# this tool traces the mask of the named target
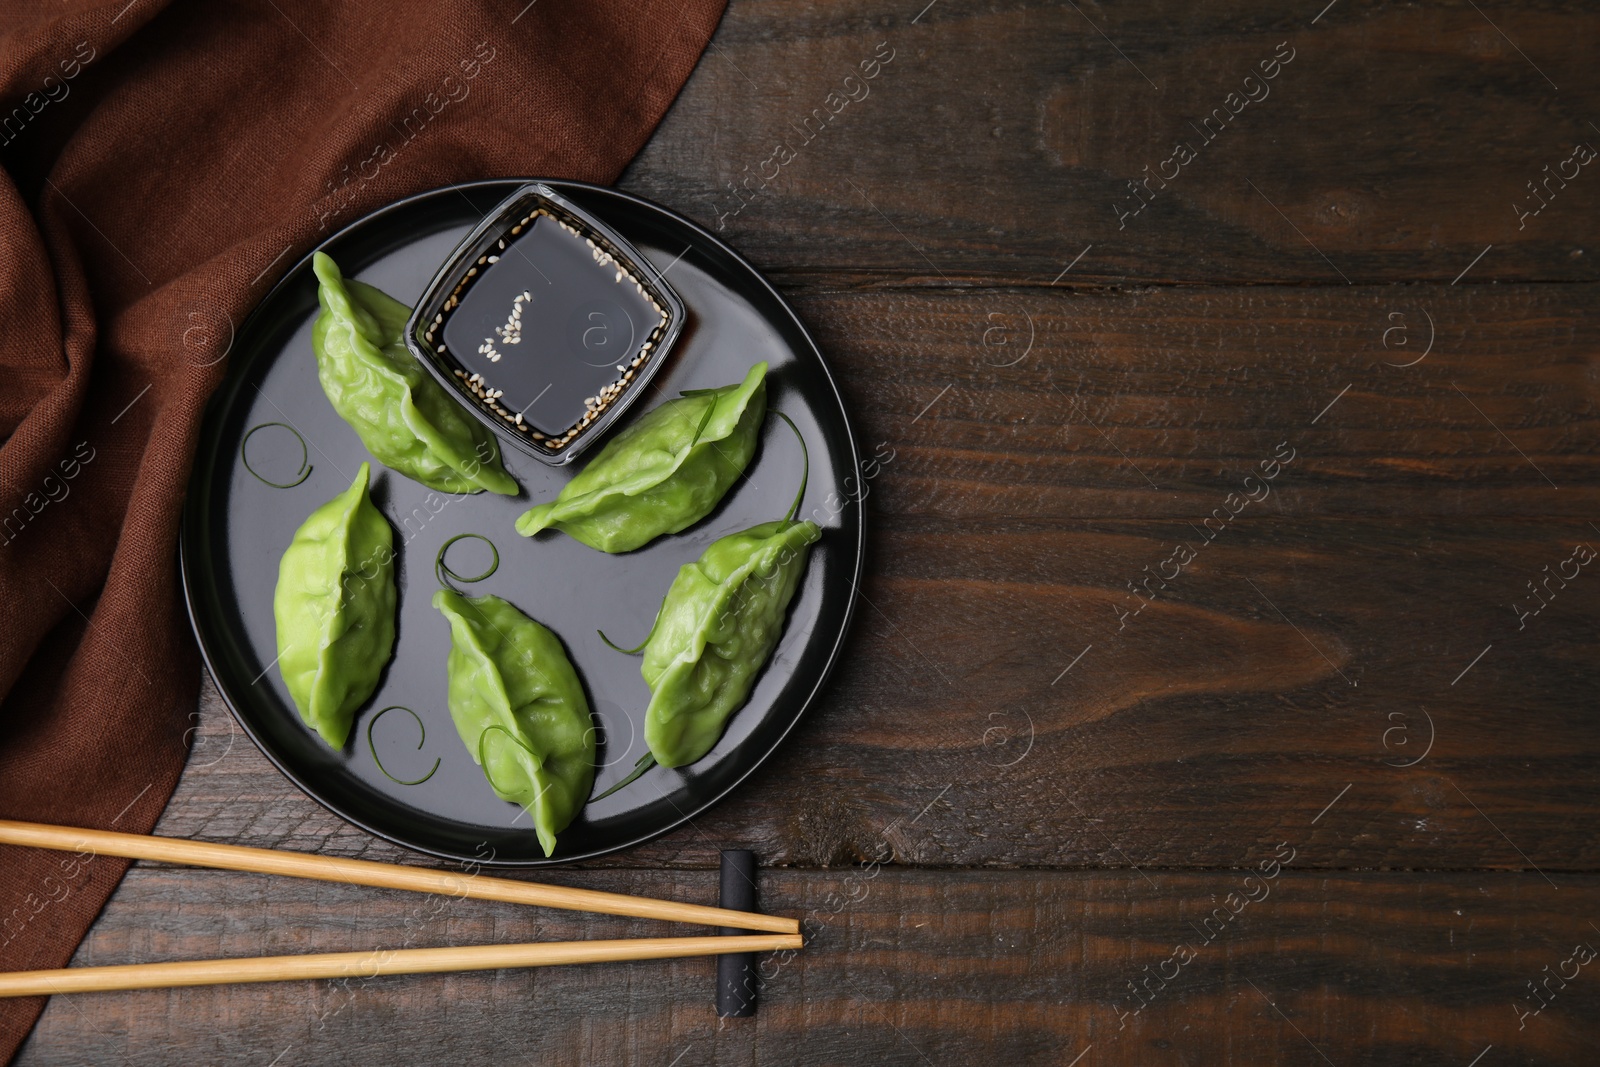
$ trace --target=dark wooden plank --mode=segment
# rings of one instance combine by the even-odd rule
[[[1091,1044],[1090,1064],[1353,1063],[1466,1065],[1492,1044],[1484,1064],[1589,1063],[1600,1000],[1600,963],[1568,963],[1576,946],[1599,947],[1600,882],[1593,876],[1558,876],[1558,889],[1528,874],[1320,874],[1297,869],[1319,853],[1300,827],[1237,870],[1173,873],[907,871],[890,867],[831,872],[765,872],[760,889],[767,909],[808,917],[812,944],[792,959],[767,958],[762,1007],[755,1019],[718,1023],[712,1007],[713,963],[699,960],[457,975],[55,997],[17,1063],[22,1064],[331,1063],[748,1064],[1068,1064]],[[656,932],[656,925],[251,876],[141,868],[129,876],[74,962],[83,966],[202,956],[617,936]],[[714,872],[630,871],[567,874],[586,886],[712,901]],[[1561,969],[1538,1015],[1527,985]],[[1337,834],[1357,831],[1348,811],[1322,820]]]
[[[903,5],[778,0],[732,6],[705,60],[623,184],[692,214],[770,270],[792,280],[820,268],[944,285],[993,274],[1047,284],[1092,244],[1061,283],[1453,280],[1492,244],[1465,280],[1594,280],[1600,177],[1575,162],[1548,187],[1549,206],[1523,221],[1515,205],[1538,206],[1526,183],[1545,181],[1581,142],[1600,149],[1600,73],[1590,59],[1595,14],[1576,0],[1528,6],[1509,3],[1340,3],[1312,24],[1326,0],[1299,4],[965,4]],[[1147,210],[1123,221],[1138,203],[1127,183],[1152,176]],[[1294,57],[1266,83],[1243,81],[1279,54]],[[877,54],[894,56],[870,81],[859,80],[859,67]],[[1180,141],[1197,153],[1186,167],[1170,162]]]
[[[1403,292],[1335,289],[1167,290],[1088,297],[1058,293],[837,293],[801,301],[837,368],[866,451],[892,457],[866,484],[873,528],[869,578],[850,654],[822,704],[754,783],[689,827],[613,862],[708,866],[718,845],[756,846],[772,863],[851,863],[890,848],[899,862],[935,865],[1224,866],[1242,862],[1350,788],[1339,804],[1363,829],[1308,851],[1307,864],[1336,867],[1594,869],[1600,860],[1593,692],[1600,681],[1598,575],[1586,566],[1535,616],[1531,592],[1583,543],[1600,549],[1593,369],[1600,328],[1588,285]],[[238,736],[225,756],[229,723],[212,704],[201,747],[160,832],[358,855],[396,855],[303,799]],[[1433,352],[1409,369],[1426,337],[1380,342],[1392,311],[1438,326]],[[993,334],[996,321],[1024,329],[1033,320],[1035,348],[1013,367]],[[1229,493],[1263,492],[1255,475],[1289,441],[1269,496],[1229,515]],[[1185,543],[1196,556],[1165,589],[1145,582]]]
[[[858,1063],[1588,1063],[1600,1010],[1593,966],[1552,986],[1537,1017],[1530,988],[1599,939],[1595,574],[1550,580],[1580,541],[1598,548],[1595,296],[1590,286],[1482,283],[1595,281],[1596,179],[1584,165],[1534,217],[1528,186],[1600,138],[1593,13],[1577,2],[1306,5],[911,3],[905,7],[735,2],[682,98],[621,184],[693,215],[774,275],[798,301],[837,370],[867,452],[894,456],[867,479],[873,553],[851,654],[823,703],[755,782],[681,832],[557,880],[709,902],[717,846],[760,849],[767,907],[811,917],[814,948],[773,970],[757,1020],[720,1026],[711,1014],[711,962],[56,998],[19,1063],[221,1062]],[[655,927],[238,875],[136,868],[79,954],[80,963],[512,939],[616,936]],[[239,735],[207,684],[190,765],[158,833],[425,863],[353,829],[298,793]],[[1153,169],[1283,41],[1295,58],[1135,216],[1128,182]],[[759,173],[780,140],[800,147],[746,207],[725,185]],[[1228,508],[1283,442],[1295,451],[1265,499]],[[1131,985],[1162,969],[1181,943],[1196,953],[1144,1008]],[[892,51],[856,102],[828,98],[862,62]],[[1132,590],[1185,542],[1196,552],[1175,579]],[[1270,883],[1244,879],[1285,840],[1295,861]],[[1264,884],[1272,895],[1211,928],[1233,894]],[[794,127],[832,102],[825,132],[809,139]],[[1549,581],[1550,604],[1536,614],[1529,583]]]

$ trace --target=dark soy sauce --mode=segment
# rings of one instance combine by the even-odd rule
[[[559,437],[591,410],[600,410],[609,403],[604,391],[622,378],[664,316],[641,292],[635,279],[608,257],[604,262],[583,236],[570,230],[550,215],[540,214],[502,249],[491,248],[455,308],[445,314],[441,341],[454,361],[486,391],[495,390],[494,403],[511,417],[521,413],[524,425],[547,437]]]

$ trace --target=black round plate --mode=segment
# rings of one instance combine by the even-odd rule
[[[585,808],[546,859],[520,806],[497,799],[455,730],[445,701],[449,626],[431,605],[436,551],[456,533],[481,533],[500,550],[500,570],[464,591],[500,595],[559,635],[584,682],[602,733],[596,794],[622,778],[646,750],[641,729],[649,696],[636,659],[608,649],[596,630],[627,646],[642,640],[676,571],[722,535],[783,516],[801,480],[801,449],[782,420],[768,418],[759,450],[745,477],[707,520],[630,554],[605,555],[556,532],[521,538],[512,523],[533,502],[551,499],[574,472],[502,450],[525,495],[448,497],[374,463],[374,500],[397,530],[399,604],[396,650],[375,696],[360,712],[345,751],[335,753],[301,721],[275,667],[274,590],[280,556],[310,511],[348,487],[367,452],[321,392],[309,337],[318,302],[309,256],[287,273],[235,335],[230,376],[212,401],[191,482],[182,535],[183,578],[190,615],[205,661],[240,725],[291,781],[343,818],[399,844],[450,859],[533,867],[588,858],[641,843],[691,819],[728,793],[772,752],[816,697],[845,640],[864,557],[862,508],[845,505],[857,483],[859,458],[839,394],[816,347],[789,307],[747,262],[697,225],[657,205],[607,188],[567,182],[548,184],[613,225],[667,275],[690,309],[684,336],[630,419],[683,390],[735,383],[758,359],[769,361],[769,406],[793,418],[810,449],[810,481],[801,511],[823,526],[783,637],[747,703],[712,753],[678,771],[655,768],[625,789]],[[463,183],[399,201],[353,224],[321,246],[344,271],[410,304],[460,238],[524,179]],[[290,423],[307,441],[311,474],[293,488],[275,489],[245,470],[240,443],[253,426]],[[301,451],[290,431],[272,426],[250,439],[251,465],[272,482],[294,481]],[[412,717],[395,711],[379,719],[372,741],[386,770],[397,779],[419,779],[437,759],[438,771],[420,785],[400,785],[379,770],[366,731],[373,714],[392,704],[413,708],[427,728],[423,743]],[[477,574],[490,557],[484,544],[467,539],[451,548],[450,563],[461,575]]]

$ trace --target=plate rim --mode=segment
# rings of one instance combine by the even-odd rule
[[[230,389],[232,366],[207,401],[197,438],[196,456],[185,483],[186,498],[178,533],[179,576],[187,618],[203,664],[224,706],[255,747],[293,786],[334,815],[366,833],[407,850],[443,860],[497,868],[518,869],[567,866],[630,850],[674,831],[723,802],[773,756],[812,709],[836,669],[853,626],[866,562],[867,512],[861,499],[854,501],[859,511],[851,590],[837,634],[820,671],[799,707],[770,744],[716,794],[657,828],[623,842],[569,856],[509,860],[471,856],[403,840],[339,809],[286,765],[252,727],[219,678],[213,650],[200,625],[195,585],[199,563],[190,557],[201,551],[200,506],[189,489],[200,472],[215,467],[215,458],[205,459],[198,445],[212,436],[222,411],[220,400]],[[319,241],[289,267],[251,309],[233,336],[250,332],[260,314],[301,270],[308,268],[314,254],[356,230],[415,203],[445,194],[541,182],[558,189],[571,188],[619,198],[685,227],[740,266],[777,302],[809,349],[839,409],[853,471],[859,480],[861,455],[848,408],[819,345],[789,302],[751,262],[700,224],[660,203],[614,187],[567,179],[504,177],[451,183],[416,192],[368,212]]]

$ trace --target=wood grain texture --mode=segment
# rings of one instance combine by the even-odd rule
[[[1582,142],[1600,149],[1600,76],[1590,59],[1593,12],[1571,0],[1528,7],[1511,3],[1340,3],[1312,25],[1326,1],[1284,6],[1156,0],[1137,4],[999,3],[903,5],[777,0],[733,7],[690,85],[626,177],[626,185],[684,210],[785,280],[823,269],[937,285],[985,283],[995,274],[1047,285],[1088,245],[1094,246],[1061,283],[1451,281],[1492,243],[1467,280],[1594,280],[1600,178],[1582,165],[1567,186],[1551,183],[1548,207],[1523,222],[1513,205],[1536,205],[1525,183],[1542,181]],[[1125,221],[1137,202],[1127,183],[1176,173],[1165,189],[1152,179],[1147,210]],[[894,56],[869,82],[858,76],[882,43]],[[1261,85],[1259,63],[1272,61],[1282,44],[1294,58]],[[1166,165],[1181,141],[1197,154],[1187,166]],[[1200,129],[1215,108],[1228,119]]]
[[[893,455],[866,484],[873,550],[853,647],[826,699],[739,799],[611,863],[708,866],[725,842],[754,846],[767,862],[803,865],[861,862],[890,848],[897,862],[934,866],[1228,866],[1314,816],[1338,791],[1365,829],[1309,853],[1308,864],[1331,867],[1594,869],[1600,857],[1595,820],[1597,741],[1590,710],[1599,673],[1600,575],[1587,566],[1534,617],[1528,581],[1544,581],[1582,543],[1600,548],[1595,363],[1599,343],[1590,286],[1463,287],[1427,298],[1349,289],[1168,290],[1087,297],[1069,294],[833,293],[800,301],[837,368],[867,454]],[[216,710],[160,833],[381,858],[395,855],[298,796],[240,735],[224,756],[231,724]],[[1391,307],[1423,326],[1425,309],[1439,326],[1433,353],[1410,369],[1380,343]],[[1012,367],[981,342],[995,314],[1023,329],[1034,323],[1034,350]],[[1181,544],[1196,556],[1163,591],[1156,575]],[[1287,440],[1294,457],[1268,482],[1260,469]]]
[[[1494,1064],[1583,1062],[1600,1005],[1600,963],[1569,964],[1535,1016],[1528,984],[1560,968],[1578,945],[1600,946],[1589,917],[1600,909],[1600,885],[1593,876],[1561,876],[1558,889],[1525,874],[1324,874],[1296,869],[1316,848],[1291,842],[1248,858],[1253,869],[1194,872],[915,872],[886,867],[846,872],[766,872],[760,888],[766,906],[810,915],[811,945],[793,957],[763,957],[762,1009],[754,1019],[717,1021],[711,1009],[714,963],[693,960],[423,977],[97,994],[55,998],[18,1064],[327,1063],[357,1058],[373,1063],[924,1064],[1066,1064],[1092,1044],[1086,1063],[1295,1063],[1466,1064],[1492,1043]],[[133,872],[74,962],[112,964],[179,957],[638,935],[650,925],[471,901],[422,908],[410,895],[239,875],[142,868]],[[623,892],[681,891],[714,900],[714,872],[608,871],[581,875],[590,887]],[[1338,835],[1355,832],[1350,820],[1328,815],[1323,824]],[[1274,855],[1294,857],[1269,878],[1259,868]]]
[[[705,61],[622,185],[694,216],[773,276],[813,330],[839,380],[870,466],[851,505],[870,511],[868,575],[850,652],[821,704],[735,797],[670,836],[550,880],[712,903],[718,847],[753,847],[765,862],[764,904],[812,918],[813,947],[769,972],[757,1019],[717,1025],[710,961],[55,999],[19,1063],[480,1062],[703,1064],[1588,1064],[1600,1035],[1600,973],[1587,963],[1562,985],[1577,945],[1600,947],[1599,571],[1574,551],[1600,547],[1600,342],[1595,245],[1600,172],[1586,164],[1526,220],[1530,191],[1581,142],[1600,146],[1594,12],[1574,1],[1281,4],[868,4],[734,0]],[[231,874],[136,867],[78,957],[84,963],[648,933],[654,926]],[[158,833],[427,865],[344,824],[291,787],[236,729],[208,682],[195,715],[191,762]],[[1193,129],[1283,43],[1295,55],[1213,140]],[[1159,168],[1181,138],[1206,144],[1135,216],[1127,182]],[[847,105],[828,99],[883,43],[893,54]],[[798,147],[771,180],[734,193],[785,141]],[[1129,987],[1171,968],[1180,944],[1194,953],[1165,985]],[[1261,866],[1286,842],[1294,860],[1265,882]],[[816,107],[829,109],[824,131],[797,131]]]

